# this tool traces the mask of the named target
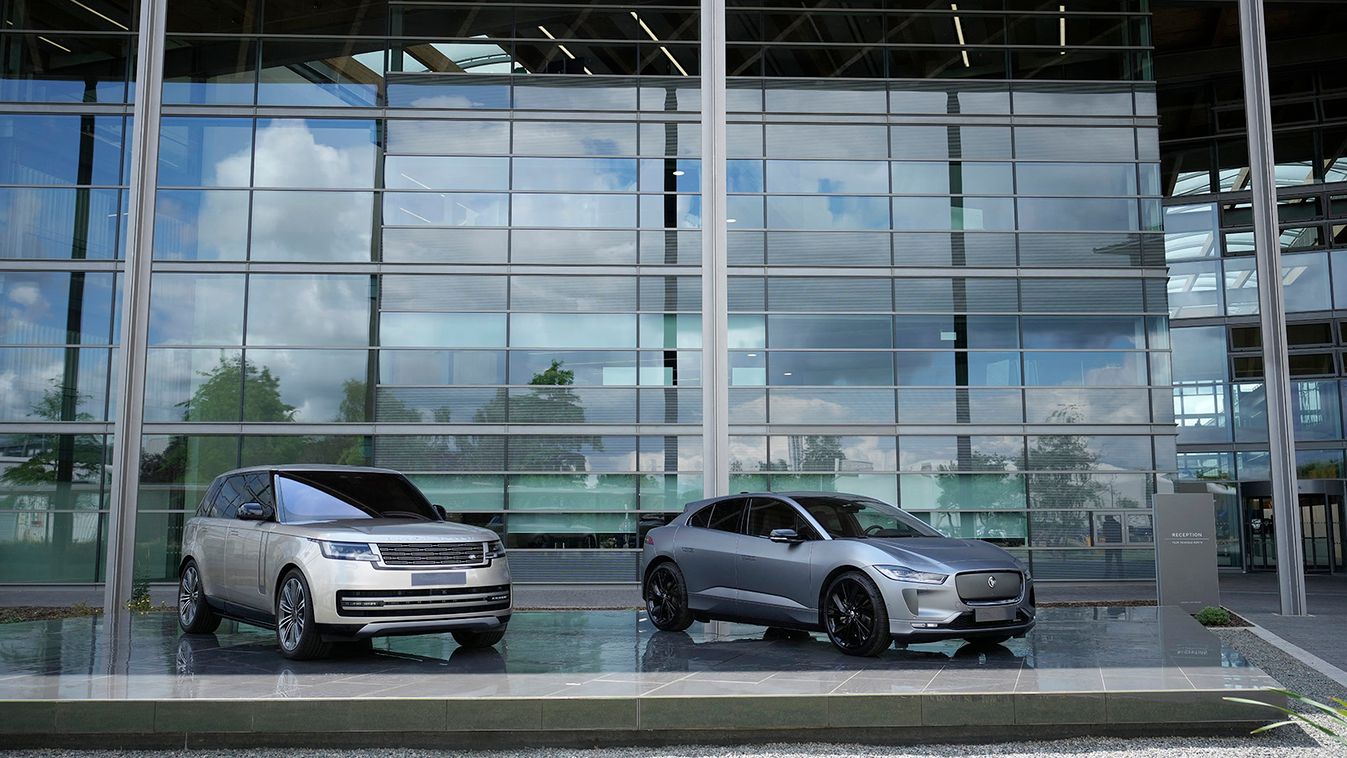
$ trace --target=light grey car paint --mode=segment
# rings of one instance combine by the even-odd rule
[[[668,525],[650,530],[643,544],[642,577],[660,560],[673,560],[684,575],[690,609],[698,616],[811,629],[823,628],[819,609],[826,581],[841,570],[865,571],[882,593],[894,637],[916,641],[963,637],[1020,635],[1033,626],[1034,612],[1032,578],[1016,557],[990,542],[939,537],[835,539],[793,498],[810,496],[869,498],[832,492],[798,492],[794,493],[749,493],[692,502]],[[793,544],[774,542],[767,538],[688,526],[688,518],[707,505],[726,500],[753,498],[780,501],[790,506],[821,538]],[[970,592],[961,597],[958,577],[977,573],[979,579],[993,573],[1019,583],[1014,597],[981,598]],[[900,565],[910,569],[948,575],[943,584],[933,585],[894,580],[874,568],[880,565]],[[978,609],[1005,609],[1016,621],[979,624],[971,628],[957,628],[961,615],[976,614]],[[982,594],[1004,594],[988,588]]]
[[[279,581],[288,567],[299,567],[310,587],[314,623],[332,630],[336,636],[362,637],[420,631],[497,628],[510,618],[509,591],[503,608],[486,612],[461,613],[449,603],[426,603],[424,597],[412,604],[393,593],[407,589],[464,588],[511,585],[508,559],[500,557],[469,566],[393,566],[380,561],[337,560],[324,557],[318,544],[323,541],[368,543],[374,546],[391,543],[460,543],[487,544],[501,540],[498,534],[486,529],[442,521],[431,522],[415,519],[387,518],[285,523],[281,520],[255,521],[195,516],[185,524],[181,560],[197,562],[205,595],[216,609],[228,616],[265,623],[272,617]],[[382,600],[388,615],[354,615],[337,604],[338,591],[395,591]],[[294,466],[230,471],[220,477],[263,471],[268,475],[319,470],[373,471],[400,476],[396,471],[329,466]],[[403,613],[412,609],[421,611],[412,616]],[[455,600],[474,600],[470,595]]]

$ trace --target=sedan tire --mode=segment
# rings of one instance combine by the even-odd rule
[[[688,606],[688,599],[684,577],[681,571],[675,563],[669,561],[657,565],[647,576],[643,592],[646,602],[646,612],[652,623],[658,630],[677,632],[686,630],[693,623],[693,615]]]
[[[824,593],[824,627],[833,645],[845,654],[857,656],[876,656],[886,649],[892,641],[887,610],[882,596],[872,580],[861,571],[849,571],[833,578]]]
[[[502,628],[497,630],[485,631],[462,630],[452,632],[453,639],[462,647],[470,649],[479,649],[492,647],[503,639],[506,630]]]
[[[277,642],[283,656],[295,660],[306,660],[325,657],[330,653],[331,645],[323,641],[314,621],[310,589],[302,573],[297,569],[292,569],[282,576],[275,600],[275,617]]]
[[[210,634],[218,628],[222,619],[210,605],[204,590],[199,569],[194,560],[188,560],[181,571],[178,599],[178,619],[180,627],[186,634]]]

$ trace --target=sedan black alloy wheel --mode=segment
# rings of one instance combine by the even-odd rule
[[[645,592],[647,613],[653,625],[663,631],[681,631],[690,626],[692,619],[688,608],[686,590],[681,572],[673,563],[665,563],[656,567],[650,574],[647,580]]]
[[[824,612],[826,628],[831,641],[844,653],[864,656],[875,655],[887,647],[891,639],[888,629],[888,615],[877,592],[863,575],[853,572],[839,577],[832,582],[827,592]]]

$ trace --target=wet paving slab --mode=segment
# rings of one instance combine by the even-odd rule
[[[656,631],[640,611],[527,611],[514,614],[504,641],[487,650],[460,648],[449,634],[382,638],[321,661],[289,661],[278,654],[271,631],[227,621],[213,635],[181,635],[171,613],[131,617],[124,634],[112,634],[98,617],[0,624],[0,735],[131,735],[191,741],[194,735],[304,735],[321,743],[334,735],[395,734],[400,744],[428,734],[568,735],[579,744],[618,741],[664,730],[722,737],[783,728],[794,734],[863,729],[888,739],[896,727],[955,731],[955,737],[1003,726],[1104,729],[1125,724],[1136,730],[1244,727],[1271,712],[1222,700],[1231,694],[1272,700],[1277,683],[1179,609],[1134,607],[1045,608],[1028,636],[992,646],[958,640],[891,648],[873,659],[843,656],[820,634],[787,634],[750,625],[711,622],[677,633]]]

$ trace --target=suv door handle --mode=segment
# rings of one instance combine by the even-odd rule
[[[754,561],[756,560],[756,556],[746,555],[741,555],[741,559],[748,561]]]
[[[690,553],[694,553],[695,552],[694,548],[686,546],[679,548],[684,552]]]

